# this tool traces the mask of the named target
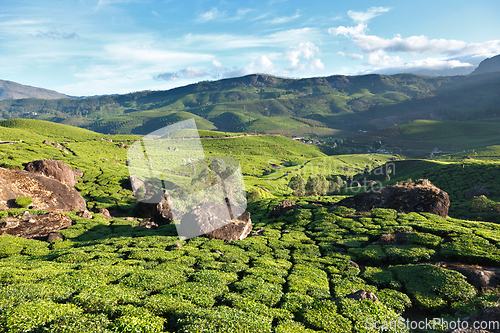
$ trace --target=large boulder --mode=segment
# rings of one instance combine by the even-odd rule
[[[470,200],[475,197],[478,196],[485,195],[483,196],[490,197],[491,195],[491,191],[485,187],[483,186],[475,186],[467,191],[464,196],[468,200]]]
[[[286,214],[291,209],[295,210],[301,207],[301,206],[296,204],[292,201],[288,199],[286,199],[286,200],[280,203],[276,206],[274,207],[270,213],[270,216],[276,218]]]
[[[252,229],[250,214],[247,210],[242,210],[241,212],[229,214],[228,205],[210,202],[204,202],[193,208],[190,212],[184,214],[177,229],[180,236],[190,237],[200,235],[204,235],[211,239],[221,239],[230,242],[234,240],[241,240],[247,237],[250,233]]]
[[[139,217],[146,218],[150,218],[152,222],[158,225],[163,225],[168,224],[173,221],[174,217],[182,216],[185,213],[179,210],[172,209],[168,203],[166,194],[158,197],[151,200],[153,202],[144,202],[140,201],[135,208],[135,215]]]
[[[17,236],[29,239],[46,239],[50,233],[51,234],[61,229],[68,227],[72,224],[72,220],[68,215],[60,213],[51,212],[46,214],[29,216],[29,214],[23,216],[19,218],[10,217],[4,220],[0,225],[0,235],[7,234],[14,236]]]
[[[49,159],[42,160],[38,160],[30,162],[25,165],[25,170],[31,172],[43,175],[48,177],[53,178],[71,187],[77,183],[77,179],[74,170],[65,163],[61,161]]]
[[[59,181],[59,180],[45,176],[41,174],[15,169],[10,169],[0,168],[0,205],[2,209],[7,208],[13,208],[17,207],[14,201],[16,198],[25,196],[30,197],[33,201],[33,205],[38,207],[38,209],[57,211],[80,211],[86,209],[86,203],[84,199],[75,188]]]
[[[411,212],[429,212],[443,217],[447,216],[449,210],[450,202],[448,194],[435,186],[428,179],[422,179],[411,182],[404,182],[400,184],[386,186],[379,189],[375,189],[344,199],[333,205],[331,208],[338,206],[344,206],[350,208],[354,208],[358,211],[369,211],[374,208],[385,208],[394,209],[400,212],[408,213]]]

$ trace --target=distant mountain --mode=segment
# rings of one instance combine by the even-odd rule
[[[479,65],[471,74],[473,75],[500,71],[500,55],[496,55],[496,56],[483,60]]]
[[[65,95],[52,90],[40,88],[24,85],[10,81],[0,80],[0,100],[11,99],[33,98],[46,99],[54,99],[69,98]]]

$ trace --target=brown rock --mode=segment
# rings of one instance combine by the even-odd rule
[[[134,210],[136,216],[144,218],[149,218],[158,225],[163,225],[168,224],[172,221],[174,216],[173,212],[175,211],[176,217],[181,216],[185,213],[178,210],[173,210],[170,208],[165,195],[160,198],[155,200],[151,200],[154,202],[139,202],[136,206]]]
[[[462,330],[458,329],[451,332],[454,333],[500,333],[500,327],[493,326],[499,322],[500,322],[500,307],[488,307],[477,313],[474,313],[463,319],[464,322],[465,320],[470,328],[474,327],[474,323],[481,323],[485,324],[492,323],[493,325],[492,327],[488,327],[487,330],[463,329]]]
[[[411,182],[404,182],[401,184],[387,186],[374,190],[358,194],[352,197],[346,198],[335,204],[331,208],[338,206],[344,206],[350,208],[354,208],[359,211],[369,211],[374,208],[388,208],[397,210],[399,212],[409,213],[410,212],[427,212],[446,217],[448,213],[450,202],[448,194],[440,189],[431,184],[429,180],[424,179]]]
[[[287,200],[284,201],[280,203],[275,207],[273,209],[270,214],[271,217],[275,217],[276,218],[281,216],[287,213],[289,210],[294,209],[294,210],[300,208],[300,205],[295,204],[293,201],[287,199]]]
[[[144,220],[139,223],[139,226],[142,227],[153,230],[158,228],[158,224],[157,224],[152,221],[148,219],[146,220]]]
[[[113,218],[110,213],[108,209],[104,208],[101,208],[99,211],[99,213],[104,215],[105,219],[111,219]]]
[[[58,180],[63,183],[71,187],[75,185],[77,181],[74,171],[65,163],[61,161],[49,159],[44,160],[39,160],[27,163],[25,166],[25,170],[31,172],[43,175]]]
[[[91,213],[86,209],[77,213],[77,216],[88,219],[92,219],[93,217]]]
[[[483,196],[490,197],[491,195],[491,191],[485,187],[483,186],[477,186],[468,190],[464,195],[467,200],[470,200],[475,197],[478,196],[485,195]]]
[[[194,237],[200,235],[205,235],[211,239],[221,239],[229,242],[237,239],[241,240],[247,237],[252,230],[250,215],[249,211],[236,212],[232,210],[233,218],[229,215],[228,205],[210,202],[204,202],[194,208],[189,212],[184,214],[179,225],[176,226],[179,235],[188,238]]]
[[[478,291],[484,291],[495,288],[500,286],[500,268],[484,267],[476,265],[457,264],[451,263],[441,263],[438,265],[444,268],[453,270],[457,271],[463,275],[467,278],[467,282],[474,286]]]
[[[51,242],[55,241],[59,239],[64,239],[63,235],[61,233],[57,232],[52,232],[48,234],[47,238],[47,242]]]
[[[18,221],[18,225],[13,228],[6,228],[4,227],[0,228],[0,234],[6,234],[31,239],[42,239],[46,237],[51,233],[70,226],[72,222],[71,218],[66,214],[50,212],[46,214],[32,216],[29,221]]]
[[[84,176],[84,174],[82,170],[78,169],[74,169],[73,172],[75,176],[80,178]]]
[[[67,211],[74,211],[86,209],[86,204],[83,198],[74,187],[66,185],[55,179],[38,174],[16,169],[8,169],[0,168],[0,203],[1,207],[16,208],[14,200],[18,197],[25,196],[32,198],[34,206],[44,210]]]
[[[364,300],[368,299],[376,302],[380,302],[379,301],[375,294],[374,294],[362,289],[359,290],[344,297],[349,298],[351,298],[357,300]]]

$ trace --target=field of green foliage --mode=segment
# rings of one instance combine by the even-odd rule
[[[457,159],[402,161],[390,154],[324,155],[316,145],[306,145],[278,136],[245,136],[241,134],[201,131],[203,147],[208,155],[231,155],[241,162],[247,190],[257,188],[259,194],[248,203],[254,230],[263,229],[262,235],[228,243],[201,237],[180,242],[173,223],[151,230],[139,226],[140,220],[128,216],[136,202],[127,184],[126,148],[139,137],[104,135],[63,125],[31,120],[9,120],[0,123],[0,167],[21,168],[23,163],[42,158],[58,159],[84,172],[76,187],[85,198],[89,209],[110,208],[117,217],[107,220],[97,212],[92,219],[84,219],[71,212],[72,226],[60,231],[65,238],[52,243],[0,235],[0,332],[280,332],[375,332],[368,323],[428,318],[455,320],[485,307],[497,305],[498,289],[479,294],[460,273],[437,266],[436,262],[456,262],[500,268],[500,226],[496,223],[473,221],[478,213],[463,199],[463,193],[472,185],[484,185],[499,193],[497,176],[500,168],[498,162],[482,159]],[[366,175],[385,184],[425,176],[450,194],[453,216],[445,219],[432,214],[400,213],[393,210],[377,209],[362,214],[341,206],[330,211],[329,205],[352,192],[346,191],[330,196],[288,197],[301,206],[276,219],[269,212],[291,192],[288,181],[298,173],[341,177],[347,181]],[[381,302],[352,300],[345,296],[360,289],[373,292]],[[395,167],[388,180],[386,174],[377,174],[372,170],[391,162]],[[0,219],[22,214],[26,209],[0,210]],[[404,241],[396,244],[383,241],[392,235],[403,235]],[[495,219],[499,214],[482,212],[481,217]],[[409,332],[403,328],[392,328],[387,332]],[[436,327],[432,332],[447,332],[444,327]]]
[[[172,246],[179,241],[173,224],[152,231],[138,226],[138,220],[127,218],[104,219],[99,213],[91,221],[70,214],[75,224],[62,231],[66,239],[50,243],[0,235],[0,327],[6,332],[36,332],[44,330],[52,332],[377,332],[367,328],[367,323],[415,318],[416,314],[447,319],[462,318],[472,311],[495,305],[498,297],[494,292],[479,295],[461,274],[430,264],[437,261],[455,261],[500,267],[499,226],[495,224],[442,218],[429,214],[399,214],[391,210],[378,209],[366,214],[356,214],[353,210],[342,207],[329,211],[325,200],[322,207],[311,205],[306,198],[295,201],[303,207],[278,218],[269,218],[269,212],[280,200],[260,200],[250,204],[254,229],[264,228],[263,235],[229,243],[198,237],[182,242],[182,248]],[[375,243],[381,235],[408,231],[406,244],[401,245]],[[344,297],[360,288],[375,293],[381,302],[351,300]],[[350,259],[361,265],[361,269],[352,266]],[[406,332],[405,328],[389,332]],[[435,332],[445,332],[436,327]]]

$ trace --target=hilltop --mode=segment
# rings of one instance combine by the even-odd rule
[[[499,115],[500,98],[497,93],[500,87],[500,72],[467,76],[432,77],[409,74],[346,76],[339,75],[302,79],[289,79],[257,74],[215,81],[206,81],[164,91],[145,91],[130,94],[72,99],[68,98],[55,100],[32,99],[5,100],[0,102],[0,115],[3,119],[20,118],[31,118],[69,124],[108,134],[146,134],[166,125],[194,117],[199,129],[205,129],[234,132],[266,133],[327,139],[331,141],[355,137],[362,133],[374,133],[381,129],[397,126],[416,120],[489,121]]]
[[[500,55],[498,55],[493,57],[483,60],[478,66],[471,74],[481,74],[489,72],[495,72],[500,71]]]
[[[69,98],[69,96],[56,92],[56,91],[40,88],[24,85],[10,81],[0,80],[0,100],[11,99],[33,98],[44,99],[54,99]]]

